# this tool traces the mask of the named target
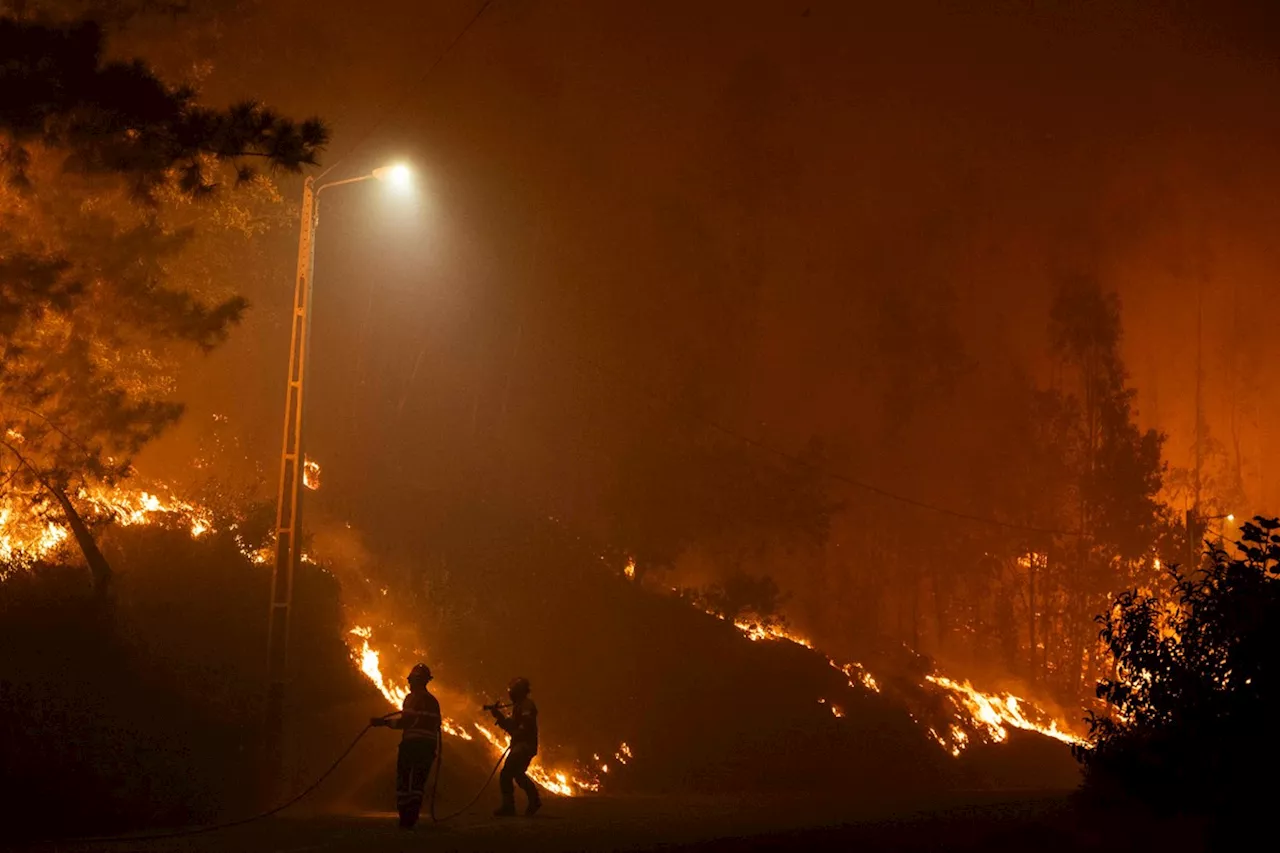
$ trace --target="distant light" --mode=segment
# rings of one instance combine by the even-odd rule
[[[1233,523],[1234,521],[1234,516],[1233,514],[1229,514],[1226,516],[1226,520]]]
[[[384,182],[401,191],[409,189],[412,184],[412,171],[405,164],[397,164],[392,166],[378,168],[373,171],[373,176],[377,179]]]

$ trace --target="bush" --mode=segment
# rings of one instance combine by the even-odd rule
[[[1121,596],[1110,614],[1098,617],[1102,638],[1115,660],[1115,676],[1098,684],[1097,693],[1111,713],[1090,716],[1092,748],[1076,750],[1084,767],[1086,790],[1106,796],[1123,796],[1164,812],[1188,813],[1220,818],[1258,813],[1267,789],[1259,783],[1272,769],[1278,753],[1273,729],[1280,706],[1275,675],[1280,642],[1280,521],[1258,517],[1245,525],[1235,555],[1214,547],[1204,568],[1189,574],[1176,567],[1170,569],[1171,595],[1166,597],[1130,591]]]

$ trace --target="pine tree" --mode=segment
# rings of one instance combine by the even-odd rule
[[[7,179],[0,189],[0,444],[5,449],[3,484],[7,494],[56,505],[91,567],[97,595],[106,598],[111,573],[74,501],[78,485],[114,483],[127,474],[135,453],[177,420],[183,408],[173,395],[172,364],[185,349],[209,350],[223,342],[246,308],[245,300],[214,283],[214,257],[231,248],[212,239],[214,234],[256,235],[270,218],[280,219],[279,197],[249,162],[258,160],[272,169],[295,171],[314,162],[328,135],[319,120],[296,123],[250,102],[220,111],[198,106],[194,89],[167,84],[141,62],[104,62],[103,27],[95,20],[46,24],[28,10],[22,18],[0,17],[0,164]],[[136,3],[84,4],[126,15]],[[223,183],[239,191],[217,192]]]

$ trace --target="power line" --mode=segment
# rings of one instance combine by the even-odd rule
[[[426,79],[442,62],[461,41],[495,0],[484,0],[475,13],[453,39],[436,58],[412,84],[406,88],[400,98],[388,107],[382,110],[381,115],[367,131],[341,156],[317,176],[317,180],[321,179],[362,146],[385,122],[388,117],[397,110],[412,93],[419,88]]]

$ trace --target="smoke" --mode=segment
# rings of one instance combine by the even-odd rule
[[[520,503],[579,529],[608,530],[608,502],[628,455],[656,438],[704,429],[690,412],[791,452],[816,434],[846,452],[833,466],[912,496],[961,507],[978,482],[1000,481],[1000,457],[971,455],[1014,373],[1053,381],[1045,340],[1050,292],[1063,275],[1093,275],[1122,297],[1125,357],[1143,425],[1167,431],[1169,463],[1185,467],[1193,457],[1197,363],[1216,481],[1235,482],[1250,508],[1280,503],[1271,451],[1280,412],[1258,368],[1280,354],[1255,317],[1273,289],[1277,203],[1274,13],[1263,3],[1118,2],[1109,4],[752,2],[498,5],[439,72],[385,116],[432,48],[447,41],[462,11],[391,2],[373,21],[363,8],[331,3],[296,36],[299,3],[273,4],[228,27],[209,92],[254,86],[281,109],[333,116],[341,175],[356,175],[393,155],[423,165],[431,217],[392,214],[375,193],[332,196],[319,240],[308,445],[325,464],[325,485],[312,504],[367,536],[360,565],[418,560],[467,500]],[[181,390],[194,405],[233,412],[248,433],[245,458],[275,463],[287,336],[288,275],[250,295],[257,312],[219,360],[192,365]],[[880,566],[852,561],[832,546],[823,557],[770,558],[764,567],[792,597],[795,620],[844,637],[881,615],[858,612],[879,586],[908,582]],[[834,521],[835,539],[860,537],[865,519],[854,507]],[[292,238],[280,237],[268,254],[291,262]],[[652,394],[677,403],[678,417],[650,404]],[[403,43],[387,29],[426,35]]]

